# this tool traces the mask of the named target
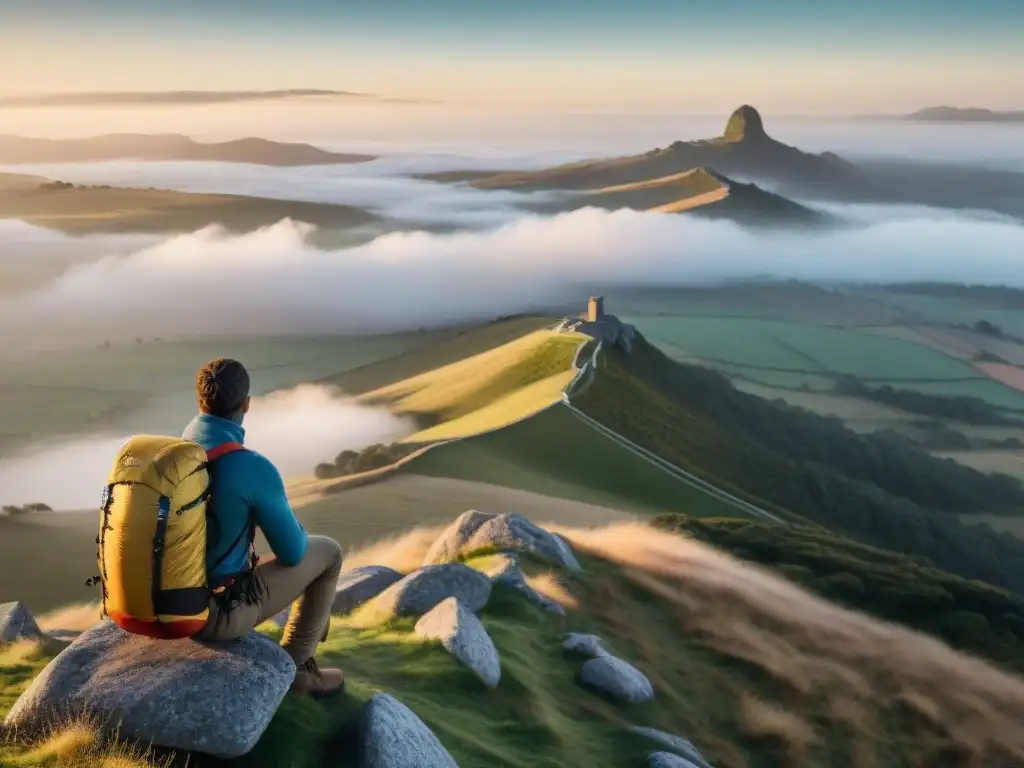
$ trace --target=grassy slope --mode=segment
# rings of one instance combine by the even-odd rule
[[[832,766],[1019,765],[1024,746],[1015,725],[1024,707],[1024,683],[941,648],[923,638],[833,608],[764,574],[751,573],[715,553],[674,536],[622,528],[591,534],[570,532],[585,568],[581,577],[563,580],[570,610],[566,619],[549,615],[498,589],[480,615],[503,660],[499,688],[489,691],[440,648],[415,639],[408,619],[375,629],[360,628],[358,617],[334,619],[331,635],[318,654],[321,665],[340,665],[347,669],[349,696],[325,702],[287,699],[252,754],[229,763],[192,758],[188,766],[315,768],[354,765],[353,732],[345,725],[349,715],[378,689],[395,694],[427,722],[462,767],[609,768],[641,764],[653,745],[624,731],[627,724],[650,726],[689,737],[716,768],[775,768]],[[560,651],[563,631],[597,631],[615,653],[635,664],[656,685],[656,700],[643,705],[617,706],[585,691],[575,681],[581,663]],[[1,715],[51,654],[22,649],[0,657]],[[58,761],[13,745],[0,750],[3,765],[57,766]],[[75,767],[103,764],[97,755]],[[117,768],[133,768],[141,762],[124,760]]]
[[[577,349],[587,338],[578,334],[562,334],[541,330],[491,350],[369,392],[361,397],[365,402],[386,403],[397,413],[427,415],[438,418],[439,424],[408,437],[407,442],[423,442],[467,436],[497,428],[525,417],[559,400],[563,389],[575,375],[572,363]]]
[[[290,218],[328,229],[355,227],[379,223],[379,217],[365,210],[349,206],[231,195],[190,193],[167,190],[77,186],[59,189],[21,184],[4,185],[0,180],[0,218],[16,218],[36,225],[76,234],[139,232],[156,233],[190,232],[212,224],[219,224],[231,231],[249,231]]]
[[[657,209],[672,205],[680,201],[717,193],[727,194],[726,186],[715,176],[701,167],[677,174],[633,183],[605,187],[588,192],[584,200],[609,208],[627,207],[639,210]]]
[[[860,544],[823,529],[729,519],[698,519],[681,515],[664,515],[653,521],[656,526],[692,537],[744,560],[770,567],[781,575],[830,600],[923,631],[956,647],[982,656],[1020,672],[1024,671],[1024,598],[980,582],[967,580],[906,556]]]
[[[846,431],[837,423],[806,412],[779,406],[735,391],[724,378],[703,369],[675,364],[642,340],[632,356],[609,352],[594,384],[574,402],[591,416],[670,461],[738,495],[755,495],[865,542],[898,551],[925,556],[946,570],[1018,591],[1024,590],[1021,543],[983,529],[962,526],[951,512],[1019,514],[1022,489],[1011,479],[992,478],[890,441],[867,438]]]
[[[699,515],[736,515],[735,508],[679,481],[596,432],[562,407],[556,407],[499,431],[435,448],[409,464],[406,472],[472,480],[531,491],[555,497],[620,508],[641,514],[663,511],[687,511]]]
[[[322,378],[318,383],[333,384],[354,395],[360,395],[488,351],[528,334],[555,325],[557,317],[526,315],[497,320],[485,325],[473,326],[456,331],[450,336],[430,344],[412,348],[394,356]]]

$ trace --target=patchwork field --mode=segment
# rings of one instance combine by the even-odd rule
[[[1024,322],[1024,313],[981,307],[956,300],[876,292],[838,291],[797,284],[750,284],[698,289],[633,289],[621,293],[621,306],[608,297],[609,310],[620,315],[676,359],[715,367],[735,380],[774,388],[829,393],[840,376],[855,376],[867,384],[892,386],[938,395],[975,397],[1003,410],[1024,413],[1024,401],[1018,385],[1024,383],[1022,368],[975,362],[978,355],[995,354],[1005,361],[1024,359],[1024,347],[1009,339],[992,337],[969,329],[977,321],[991,316],[993,322]],[[945,316],[965,324],[963,328],[941,325]],[[903,306],[930,307],[933,315],[924,315]],[[950,304],[944,314],[935,309]]]
[[[1024,368],[1014,366],[1002,363],[979,363],[975,366],[991,378],[1019,391],[1024,391]]]
[[[807,283],[752,283],[738,282],[714,287],[680,287],[662,288],[650,287],[627,289],[612,288],[605,294],[611,310],[620,315],[716,316],[757,318],[840,326],[882,326],[900,321],[900,312],[870,298],[815,286]]]
[[[1012,476],[1024,481],[1024,451],[987,451],[980,450],[976,451],[959,451],[937,452],[938,455],[950,458],[984,472],[991,473],[1000,473]]]

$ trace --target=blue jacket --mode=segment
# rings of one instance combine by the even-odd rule
[[[249,536],[241,533],[253,523],[261,529],[278,562],[286,566],[296,565],[306,553],[307,533],[296,518],[287,499],[282,478],[272,463],[265,457],[253,451],[246,450],[227,454],[217,459],[211,467],[211,516],[218,521],[208,526],[207,555],[208,577],[212,586],[225,577],[248,570]],[[181,437],[198,443],[208,450],[226,442],[244,442],[245,429],[232,421],[208,414],[198,414],[185,429]],[[210,568],[223,557],[214,573]]]

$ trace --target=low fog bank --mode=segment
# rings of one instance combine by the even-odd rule
[[[316,464],[332,460],[342,450],[359,449],[378,442],[389,443],[415,432],[415,426],[407,420],[395,416],[385,409],[366,407],[332,389],[317,385],[304,385],[254,399],[245,423],[247,446],[268,457],[284,476],[311,475]],[[58,510],[89,509],[98,504],[104,481],[113,460],[130,435],[106,433],[66,438],[29,448],[12,456],[0,457],[0,505],[44,502]],[[54,485],[53,477],[61,477],[61,483]]]
[[[206,106],[201,109],[159,108],[107,109],[4,109],[5,133],[44,137],[66,138],[109,133],[182,133],[203,141],[224,141],[254,135],[275,140],[308,142],[336,151],[381,154],[451,153],[495,160],[555,153],[578,157],[596,157],[641,152],[679,140],[704,139],[720,135],[730,112],[741,102],[689,115],[676,107],[659,113],[639,113],[635,111],[472,108],[458,105],[392,104],[361,100],[343,104],[291,102],[286,110],[275,102]],[[1011,163],[1024,170],[1020,126],[980,124],[928,124],[897,119],[786,115],[770,108],[752,95],[744,100],[761,110],[771,136],[814,153],[829,150],[853,156],[881,156],[984,164],[999,168]]]
[[[38,290],[8,299],[0,306],[0,335],[16,338],[75,329],[77,335],[98,340],[129,340],[138,336],[383,332],[483,319],[577,300],[594,285],[696,284],[767,275],[777,278],[881,283],[922,280],[1024,285],[1024,227],[997,217],[904,207],[899,217],[888,207],[838,206],[860,217],[861,225],[819,233],[745,230],[729,222],[637,212],[585,209],[549,218],[528,216],[489,231],[448,234],[392,233],[357,247],[324,252],[309,244],[310,227],[288,221],[239,237],[212,227],[125,254],[111,256],[73,267]]]
[[[130,253],[159,242],[161,237],[151,235],[106,235],[74,237],[34,226],[18,220],[0,219],[0,299],[35,288],[55,278],[72,265],[90,261],[114,253]]]
[[[120,161],[26,165],[0,165],[0,173],[34,174],[76,184],[108,185],[117,187],[169,189],[182,192],[242,195],[275,199],[348,205],[365,209],[385,217],[420,226],[435,224],[471,228],[497,226],[519,217],[522,205],[552,199],[552,193],[481,190],[465,185],[444,184],[410,177],[406,175],[458,168],[486,168],[505,167],[501,162],[446,153],[439,155],[395,155],[367,163],[294,167],[271,167],[237,163],[181,161],[154,162]],[[549,153],[537,157],[505,156],[504,161],[517,168],[540,169],[567,158],[562,154],[556,159]]]

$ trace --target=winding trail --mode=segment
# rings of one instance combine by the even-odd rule
[[[602,346],[600,341],[596,346],[590,359],[578,368],[578,374],[564,391],[562,404],[578,419],[588,426],[649,463],[685,483],[734,506],[746,513],[756,518],[784,524],[785,520],[774,514],[723,490],[699,477],[682,469],[616,432],[577,408],[571,401],[571,394],[579,394],[585,391],[597,376],[597,358]]]

